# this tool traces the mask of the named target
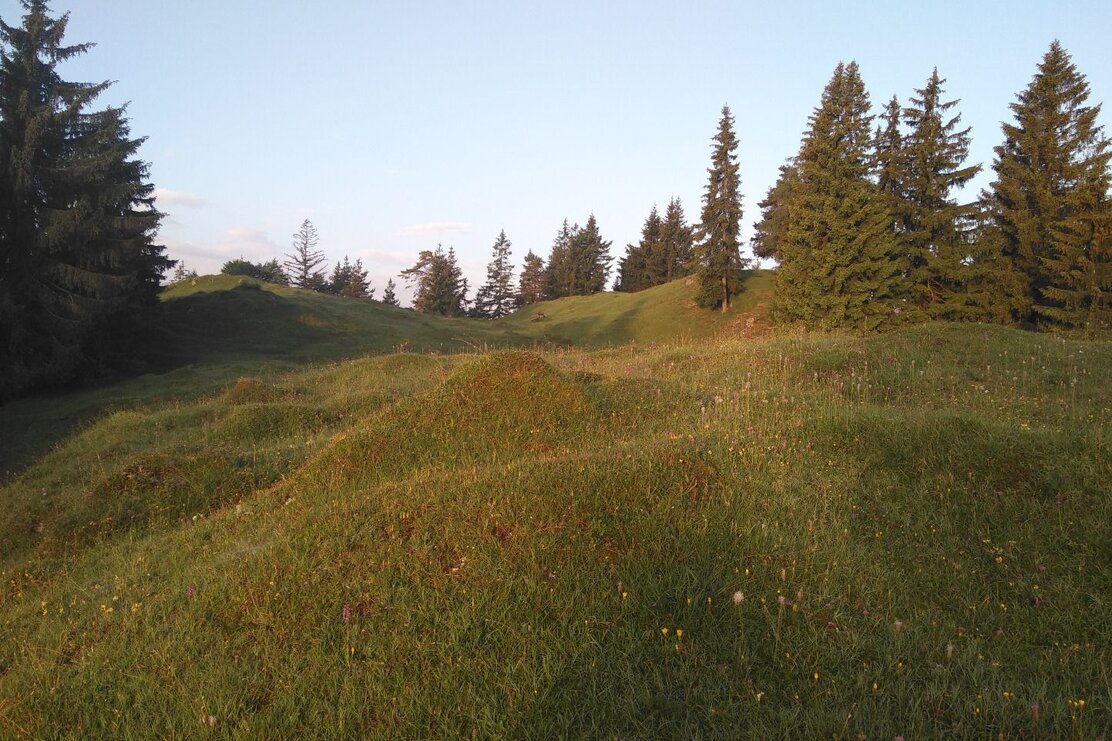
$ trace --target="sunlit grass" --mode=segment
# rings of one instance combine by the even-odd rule
[[[110,414],[73,434],[1,490],[0,736],[111,736],[540,737],[1098,737],[1112,726],[1110,676],[1112,512],[1107,432],[1112,416],[1112,346],[980,326],[927,325],[873,338],[808,334],[487,354],[389,354],[222,384],[191,399],[154,401]]]

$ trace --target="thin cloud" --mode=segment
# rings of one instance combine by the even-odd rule
[[[220,252],[232,258],[241,256],[250,259],[268,259],[281,256],[282,248],[271,239],[267,231],[249,226],[235,226],[226,230],[219,239],[219,248]]]
[[[191,208],[201,208],[207,206],[209,203],[199,196],[188,192],[176,191],[164,188],[155,188],[154,195],[159,204],[165,206],[181,206]]]
[[[468,223],[456,222],[435,222],[412,225],[404,228],[397,235],[407,237],[418,237],[434,235],[457,234],[469,234],[472,230],[472,225]]]

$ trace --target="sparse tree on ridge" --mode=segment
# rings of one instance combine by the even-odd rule
[[[287,259],[284,263],[285,271],[289,277],[290,285],[315,290],[321,290],[327,285],[323,271],[316,269],[325,263],[324,253],[317,250],[319,239],[315,228],[309,219],[305,219],[293,237],[292,246],[293,252],[286,255]]]
[[[486,282],[477,290],[473,307],[473,315],[480,318],[497,319],[512,312],[517,304],[517,297],[513,288],[512,266],[510,262],[510,251],[511,243],[502,229],[492,249],[492,261],[488,264]]]
[[[738,143],[733,128],[733,118],[728,106],[723,106],[718,132],[715,137],[708,183],[704,196],[701,222],[698,228],[699,242],[695,251],[699,281],[698,304],[707,308],[720,308],[724,312],[729,308],[732,296],[739,290],[741,273],[744,266],[740,253],[740,222],[742,215],[739,168],[736,153]]]
[[[526,306],[545,300],[547,288],[547,278],[544,260],[530,250],[524,257],[522,270],[519,278],[518,301],[518,306]]]
[[[43,0],[24,0],[22,26],[0,22],[0,326],[0,398],[35,385],[57,384],[95,366],[134,357],[128,344],[141,334],[158,308],[157,295],[163,273],[174,265],[154,241],[162,215],[157,211],[147,164],[136,157],[143,139],[132,139],[124,108],[93,109],[94,101],[111,86],[109,82],[89,84],[64,81],[57,72],[60,64],[88,52],[92,44],[63,45],[69,14],[52,19]]]
[[[382,303],[391,306],[398,307],[400,303],[396,295],[396,285],[392,278],[389,278],[386,284],[382,298]]]
[[[1101,105],[1088,106],[1089,85],[1057,40],[1044,56],[1032,81],[1010,106],[1016,121],[1002,124],[1005,141],[995,148],[994,170],[997,177],[983,197],[1004,258],[994,277],[1010,307],[1015,321],[1024,324],[1045,323],[1076,327],[1108,326],[1112,302],[1112,276],[1108,232],[1111,149],[1097,118]]]

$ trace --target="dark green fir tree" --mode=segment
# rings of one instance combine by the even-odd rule
[[[691,271],[694,254],[693,228],[687,223],[683,207],[679,198],[674,198],[669,201],[660,229],[660,239],[659,259],[663,260],[663,267],[655,270],[663,283],[686,275]]]
[[[488,265],[486,282],[477,290],[472,310],[473,315],[480,318],[496,319],[510,314],[517,305],[517,298],[513,284],[512,265],[510,261],[510,249],[512,245],[502,230],[492,248],[492,259]]]
[[[305,219],[293,236],[291,253],[287,254],[284,264],[285,271],[289,278],[290,285],[315,290],[324,290],[329,282],[322,271],[317,268],[325,263],[325,255],[317,249],[319,241],[317,231],[309,219]]]
[[[977,203],[959,204],[951,193],[970,181],[981,169],[979,165],[967,165],[970,140],[970,128],[960,128],[960,115],[953,112],[958,100],[943,101],[944,81],[934,69],[924,89],[918,89],[903,113],[907,131],[899,157],[896,177],[899,189],[893,204],[900,228],[900,237],[908,254],[907,309],[919,318],[950,319],[984,319],[984,310],[970,300],[969,281],[980,280],[980,267],[971,264],[976,254],[973,237],[978,211]],[[881,187],[886,186],[882,169]]]
[[[995,180],[983,197],[1005,260],[995,278],[1002,288],[999,300],[1009,305],[1014,321],[1028,326],[1040,324],[1088,328],[1108,325],[1112,287],[1109,283],[1107,228],[1109,213],[1109,164],[1112,152],[1097,119],[1101,105],[1088,106],[1089,84],[1056,40],[1042,59],[1034,79],[1011,106],[1015,121],[1003,124],[1004,142],[995,148]]]
[[[0,398],[37,386],[56,384],[136,355],[130,341],[140,336],[155,315],[161,277],[173,264],[153,242],[162,215],[156,210],[147,164],[136,157],[143,139],[132,139],[123,108],[93,109],[94,102],[111,83],[76,83],[61,79],[58,66],[89,51],[91,44],[66,45],[64,41],[69,15],[52,18],[47,3],[41,0],[24,0],[22,24],[16,27],[0,21]]]
[[[663,255],[661,236],[663,223],[655,205],[644,222],[640,242],[635,245],[627,245],[625,257],[620,258],[614,290],[625,292],[636,292],[665,281],[666,261]]]
[[[873,154],[869,100],[856,63],[839,63],[811,120],[798,157],[799,179],[791,201],[791,217],[780,248],[780,265],[776,272],[775,314],[782,320],[802,322],[813,326],[873,329],[898,323],[903,308],[899,300],[907,263],[893,229],[893,218],[870,177]]]
[[[519,278],[518,301],[518,306],[526,306],[545,300],[547,288],[547,276],[544,260],[530,250],[524,257],[522,270]]]
[[[393,279],[389,278],[385,286],[382,298],[382,303],[391,306],[398,307],[400,304],[396,294],[396,285]]]
[[[699,240],[695,253],[699,283],[697,303],[706,308],[719,308],[724,312],[729,308],[732,297],[740,288],[741,274],[744,264],[740,254],[740,222],[742,215],[739,168],[736,153],[738,143],[733,128],[734,120],[728,106],[723,106],[718,131],[713,140],[712,158],[698,233]]]
[[[414,309],[421,313],[432,313],[447,316],[463,316],[466,312],[467,281],[463,277],[452,247],[446,253],[439,244],[435,251],[424,250],[420,253],[416,264],[400,274],[414,289]]]
[[[782,244],[786,236],[790,218],[790,206],[793,195],[797,190],[800,177],[797,163],[793,159],[780,167],[778,179],[769,190],[765,199],[758,204],[761,211],[761,220],[756,223],[752,245],[755,257],[780,261]]]

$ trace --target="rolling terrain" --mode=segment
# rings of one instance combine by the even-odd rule
[[[771,280],[758,271],[731,313],[699,312],[683,280],[640,293],[565,299],[538,305],[496,322],[449,320],[222,276],[166,291],[167,321],[153,373],[73,394],[26,399],[0,409],[7,477],[0,496],[0,737],[553,737],[1097,737],[1111,730],[1112,454],[1112,342],[1068,339],[991,326],[931,324],[868,337],[769,330],[764,316]]]

